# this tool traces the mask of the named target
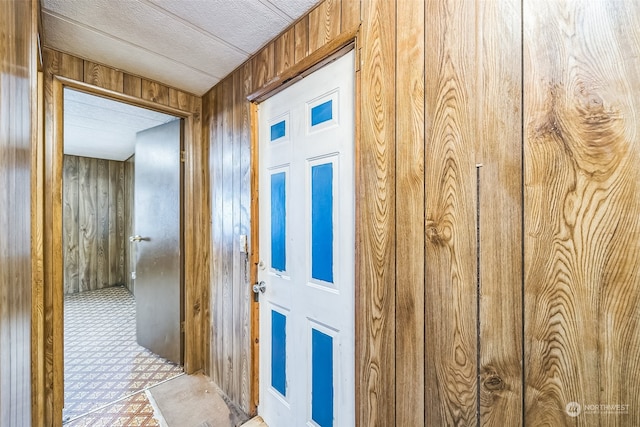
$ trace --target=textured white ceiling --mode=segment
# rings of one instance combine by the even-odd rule
[[[317,4],[320,0],[42,0],[43,45],[89,60],[157,81],[196,95],[202,95],[300,17]],[[65,90],[65,153],[89,157],[124,160],[132,154],[136,132],[165,122],[171,117],[74,91]]]
[[[69,89],[64,89],[64,154],[123,161],[129,158],[135,152],[135,141],[137,132],[177,119],[172,116]]]
[[[138,75],[149,78],[197,95],[203,94],[316,4],[319,0],[42,0],[43,39],[46,46]]]

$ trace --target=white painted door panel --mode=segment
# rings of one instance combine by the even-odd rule
[[[260,413],[270,427],[307,426],[350,426],[355,424],[354,357],[354,281],[355,223],[354,204],[354,54],[349,53],[267,100],[259,107],[260,169],[260,280],[265,282],[266,289],[260,298]]]

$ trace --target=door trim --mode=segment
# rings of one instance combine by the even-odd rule
[[[44,364],[44,378],[34,377],[32,382],[43,385],[45,408],[44,419],[50,419],[53,426],[61,425],[64,399],[63,320],[63,291],[62,218],[63,109],[63,89],[67,87],[129,104],[170,114],[184,120],[184,134],[183,143],[187,152],[182,181],[183,212],[195,209],[201,211],[208,207],[195,205],[199,188],[200,159],[196,158],[191,148],[200,145],[201,126],[200,115],[201,104],[198,102],[193,111],[182,110],[53,74],[45,75],[45,139],[43,148],[44,190],[42,204],[44,211],[43,222],[40,226],[43,246],[42,273],[44,284],[41,294],[31,302],[35,320],[41,324],[37,332],[43,331],[34,340],[44,350],[32,352],[32,365],[37,366]],[[206,358],[206,346],[198,344],[199,331],[206,330],[207,319],[202,309],[207,306],[206,293],[198,289],[198,277],[203,275],[203,266],[196,266],[197,248],[190,248],[197,227],[186,224],[187,216],[182,214],[183,262],[182,266],[184,301],[182,308],[184,315],[184,369],[187,374],[203,369]],[[205,273],[208,278],[208,269]]]
[[[361,177],[360,158],[360,126],[361,106],[360,95],[361,91],[360,68],[360,23],[352,29],[344,32],[339,36],[285,71],[281,75],[266,83],[260,88],[246,97],[250,101],[251,127],[251,212],[252,224],[251,228],[250,283],[257,283],[260,258],[259,245],[259,126],[258,108],[259,104],[325,65],[342,56],[351,50],[355,50],[354,79],[354,172],[355,192],[355,217],[358,218],[360,196],[357,184]],[[251,375],[251,414],[256,416],[260,395],[259,379],[260,333],[259,302],[254,300],[251,303],[251,354],[252,358]],[[354,306],[355,328],[354,335],[356,355],[355,360],[355,397],[356,421],[358,416],[360,390],[359,379],[359,368],[361,361],[357,356],[358,346],[362,332],[357,319],[363,315],[359,282],[358,268],[360,256],[356,246],[362,232],[360,223],[356,220],[355,227],[355,259]]]

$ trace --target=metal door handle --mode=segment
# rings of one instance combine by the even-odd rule
[[[130,236],[129,238],[130,242],[139,242],[147,239],[139,235],[134,235],[136,236]]]
[[[266,289],[266,284],[264,281],[260,281],[260,282],[253,285],[253,291],[255,294],[264,293]]]

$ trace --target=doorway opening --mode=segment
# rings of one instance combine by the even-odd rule
[[[181,329],[183,318],[182,181],[183,172],[180,157],[183,136],[181,118],[86,93],[65,87],[63,95],[64,121],[63,177],[62,182],[64,325],[64,398],[63,421],[66,425],[84,424],[88,419],[122,421],[124,416],[153,425],[153,411],[145,391],[150,387],[182,374],[183,344]],[[143,228],[154,221],[154,213],[161,213],[167,223],[157,233]],[[150,206],[149,220],[143,220],[138,213]],[[169,308],[155,293],[163,294],[173,302]],[[167,318],[172,325],[156,327]],[[147,183],[141,188],[137,183]]]

